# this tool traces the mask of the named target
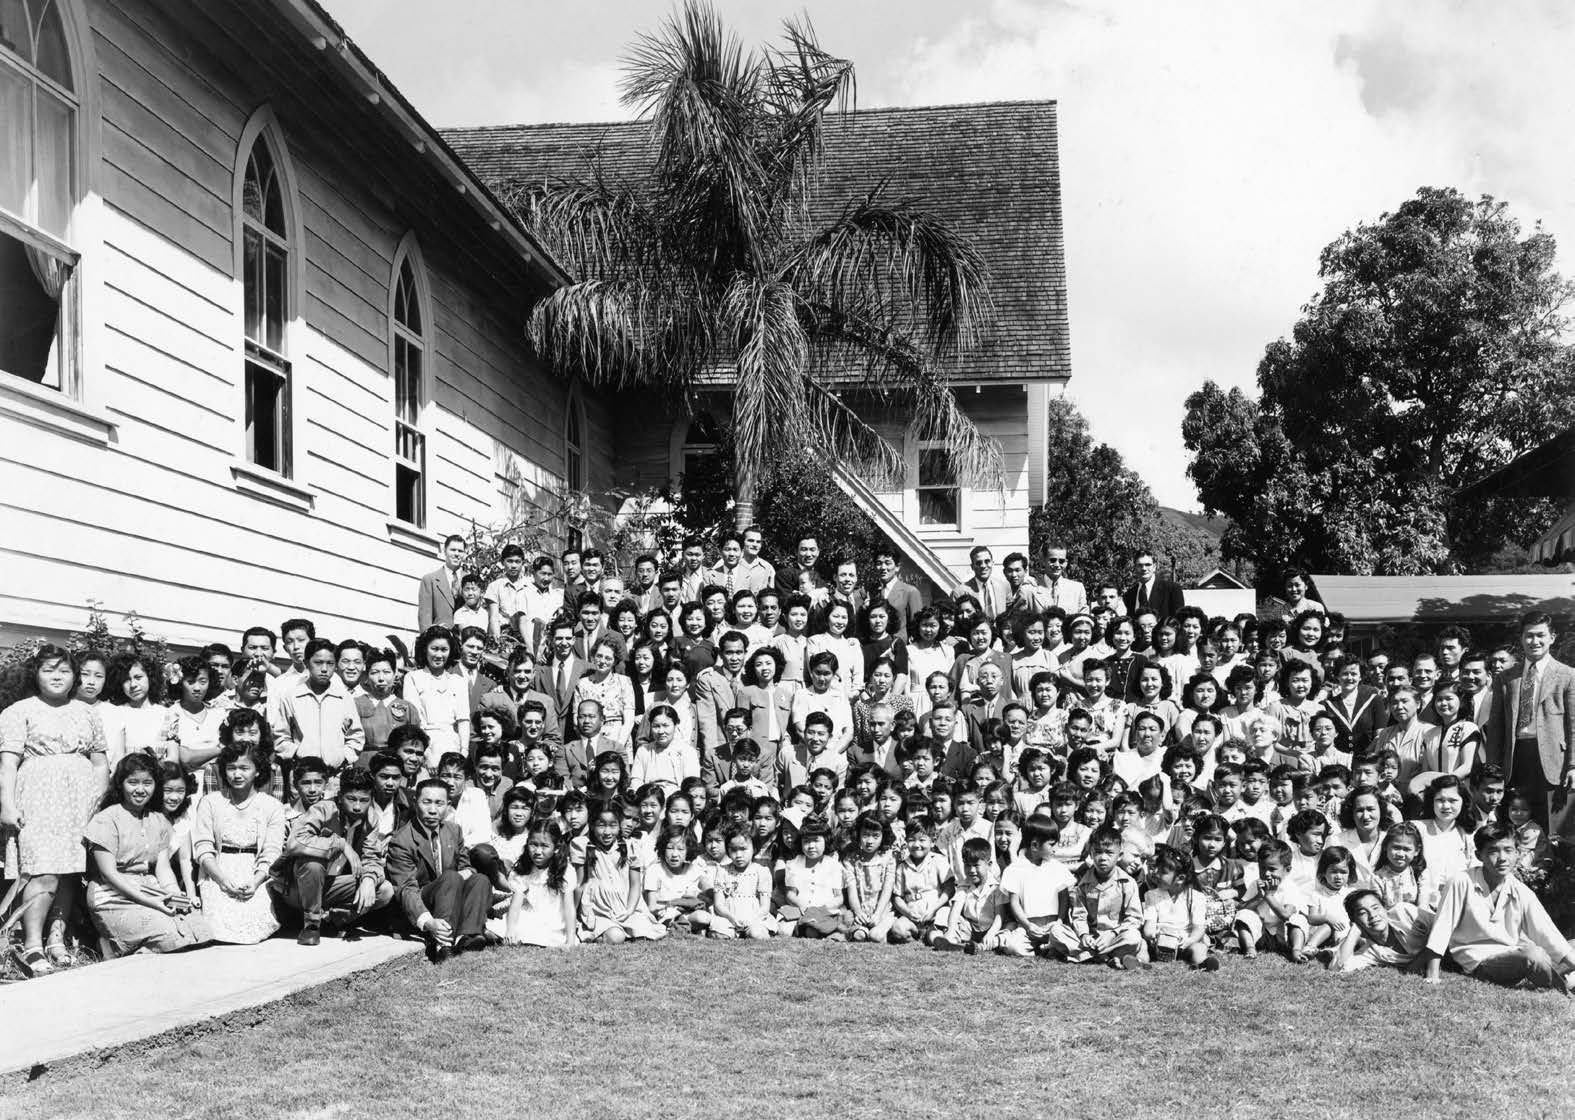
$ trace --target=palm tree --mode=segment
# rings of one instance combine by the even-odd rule
[[[854,93],[853,65],[822,50],[808,22],[787,21],[782,46],[747,54],[708,2],[689,0],[656,31],[639,37],[626,57],[621,99],[649,126],[650,174],[639,181],[615,180],[594,160],[584,178],[505,188],[503,194],[576,280],[535,305],[529,324],[530,343],[546,363],[606,388],[657,388],[691,405],[701,384],[725,375],[734,393],[730,428],[739,526],[749,523],[756,484],[782,456],[817,449],[880,483],[901,478],[903,456],[855,411],[861,401],[909,411],[922,438],[944,441],[960,478],[975,479],[999,474],[999,449],[964,415],[938,366],[949,356],[976,343],[992,314],[985,264],[970,242],[912,200],[885,198],[882,183],[846,203],[835,220],[816,226],[809,205],[822,157],[826,111],[846,108]]]

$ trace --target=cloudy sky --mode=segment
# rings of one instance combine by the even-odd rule
[[[1528,229],[1538,219],[1567,246],[1575,243],[1575,7],[1555,0],[1500,0],[1494,4],[1430,2],[1240,3],[1223,0],[988,0],[964,5],[952,0],[718,0],[747,43],[772,37],[787,14],[807,11],[828,50],[855,61],[860,107],[1053,98],[1059,101],[1074,376],[1068,390],[1102,439],[1118,447],[1165,504],[1196,509],[1179,430],[1185,396],[1206,379],[1250,387],[1265,344],[1287,332],[1316,287],[1317,252],[1346,228],[1396,206],[1423,184],[1503,197]],[[652,27],[667,8],[656,0],[466,0],[439,6],[424,0],[327,0],[330,10],[409,99],[436,125],[620,119],[618,59],[632,35]]]

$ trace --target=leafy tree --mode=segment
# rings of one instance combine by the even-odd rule
[[[1033,567],[1042,572],[1049,547],[1065,547],[1078,577],[1086,582],[1109,580],[1123,586],[1129,581],[1138,552],[1154,551],[1161,570],[1187,581],[1213,567],[1199,533],[1192,528],[1167,522],[1148,487],[1137,474],[1126,467],[1120,453],[1105,443],[1094,443],[1087,421],[1069,400],[1056,397],[1048,406],[1048,457],[1045,504],[1030,515],[1030,545]]]
[[[622,97],[649,126],[650,172],[629,182],[613,178],[597,163],[582,180],[505,186],[503,195],[577,279],[534,306],[528,331],[532,345],[551,365],[608,387],[652,386],[686,400],[719,368],[734,371],[731,437],[737,471],[736,524],[750,522],[755,484],[771,463],[813,446],[880,479],[900,477],[902,454],[860,417],[831,377],[857,373],[856,395],[903,408],[926,438],[945,440],[960,475],[973,478],[999,471],[999,451],[962,412],[937,363],[976,341],[991,312],[984,261],[974,247],[948,225],[909,200],[887,197],[879,184],[846,204],[830,224],[813,225],[809,205],[822,150],[824,113],[847,102],[853,90],[853,65],[824,51],[806,22],[788,21],[782,46],[747,52],[708,3],[691,0],[657,32],[640,37],[626,56]]]
[[[1306,307],[1290,338],[1270,343],[1258,368],[1259,400],[1209,382],[1188,398],[1182,434],[1193,457],[1189,470],[1204,506],[1231,520],[1223,542],[1226,556],[1251,558],[1271,582],[1290,563],[1352,574],[1412,574],[1482,565],[1506,543],[1526,544],[1548,522],[1548,503],[1503,499],[1460,509],[1451,500],[1453,492],[1575,421],[1575,365],[1564,342],[1565,308],[1575,289],[1554,271],[1554,240],[1539,229],[1525,237],[1504,204],[1486,196],[1474,202],[1452,189],[1424,188],[1394,211],[1348,232],[1324,249],[1319,268],[1324,287]]]

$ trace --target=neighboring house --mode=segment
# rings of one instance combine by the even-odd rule
[[[950,222],[980,248],[991,270],[998,321],[984,344],[946,369],[963,409],[1002,447],[1002,486],[967,487],[948,471],[946,461],[914,437],[905,416],[864,408],[862,413],[904,452],[909,477],[902,489],[878,494],[847,471],[835,471],[835,481],[907,555],[909,570],[947,591],[969,575],[968,551],[980,543],[992,547],[998,563],[1008,551],[1027,551],[1029,510],[1044,502],[1048,399],[1071,377],[1055,102],[1017,102],[908,109],[879,109],[827,115],[824,172],[813,196],[814,216],[826,220],[879,184],[892,197],[914,199]],[[491,185],[583,176],[595,158],[611,173],[633,179],[648,167],[644,124],[530,125],[446,130],[443,135],[463,159]],[[648,403],[624,401],[617,418],[620,482],[636,487],[678,484],[683,476],[705,468],[728,407],[725,386],[703,398],[698,417],[654,413]]]
[[[609,408],[599,396],[579,394],[532,363],[523,341],[529,302],[565,279],[555,265],[313,0],[241,0],[224,4],[142,0],[7,0],[0,4],[0,566],[0,642],[80,628],[89,598],[113,612],[138,611],[152,632],[186,647],[299,613],[314,618],[324,634],[370,639],[414,628],[417,579],[433,567],[441,534],[497,520],[542,487],[605,488],[613,483]]]
[[[1345,615],[1352,648],[1365,650],[1377,642],[1384,626],[1415,623],[1437,628],[1446,625],[1512,627],[1519,615],[1530,610],[1554,615],[1560,631],[1575,617],[1575,576],[1568,573],[1544,574],[1490,574],[1459,576],[1354,576],[1315,574],[1311,578],[1327,609]]]
[[[1563,513],[1530,548],[1531,561],[1551,564],[1575,559],[1575,428],[1569,428],[1485,476],[1456,492],[1455,498],[1462,503],[1494,498],[1554,498],[1564,505]]]

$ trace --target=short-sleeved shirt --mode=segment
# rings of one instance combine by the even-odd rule
[[[104,850],[114,858],[117,870],[132,873],[147,873],[152,871],[160,854],[168,852],[172,828],[162,812],[149,812],[139,817],[118,803],[100,811],[89,820],[84,832],[84,841],[88,847]]]
[[[843,872],[840,859],[827,855],[811,868],[800,855],[784,865],[784,887],[797,893],[797,903],[801,909],[820,907],[831,909],[840,909],[842,900]]]
[[[667,867],[664,861],[656,861],[646,869],[645,885],[647,890],[653,892],[655,905],[659,907],[680,899],[697,897],[711,886],[711,878],[706,869],[699,861],[695,861],[676,872]]]
[[[945,857],[932,849],[917,866],[907,858],[897,861],[895,891],[916,915],[924,917],[934,912],[940,901],[940,890],[950,876],[950,868]]]
[[[1050,859],[1036,865],[1025,856],[1019,856],[1002,873],[1000,885],[1002,893],[1016,896],[1023,911],[1033,922],[1046,924],[1058,916],[1061,892],[1075,886],[1075,878],[1060,860]]]

